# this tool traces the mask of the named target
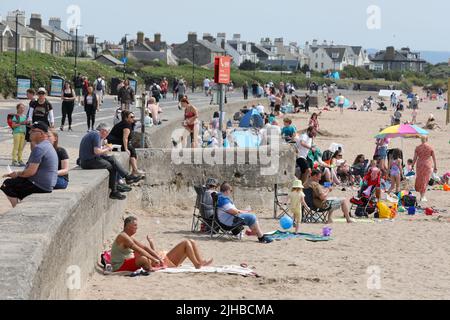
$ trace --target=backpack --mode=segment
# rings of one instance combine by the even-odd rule
[[[12,126],[14,122],[13,119],[15,116],[17,120],[18,116],[17,114],[10,113],[12,114],[8,114],[7,117],[7,123],[10,128],[13,129],[13,126]]]
[[[402,203],[404,207],[415,207],[417,204],[417,198],[415,196],[411,195],[405,195],[402,199]]]
[[[102,80],[98,81],[100,80],[97,80],[96,89],[98,91],[102,91],[103,89],[103,87]]]
[[[333,154],[330,150],[327,150],[323,152],[322,156],[322,160],[324,161],[328,161],[332,158]]]

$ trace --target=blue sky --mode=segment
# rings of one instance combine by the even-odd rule
[[[229,39],[233,33],[240,33],[244,40],[258,41],[263,37],[284,37],[286,42],[295,41],[302,45],[314,38],[352,45],[362,45],[366,48],[384,48],[389,45],[397,47],[408,46],[414,50],[450,51],[450,25],[446,16],[450,11],[450,0],[411,1],[401,0],[350,0],[340,1],[332,0],[312,1],[294,0],[274,1],[262,0],[192,1],[176,0],[160,1],[130,0],[124,1],[78,0],[1,0],[0,13],[4,18],[8,11],[19,9],[26,11],[27,18],[33,13],[41,13],[45,22],[52,16],[62,17],[64,27],[71,16],[65,12],[70,5],[77,5],[80,9],[81,34],[95,34],[100,40],[119,41],[122,36],[127,33],[135,37],[137,31],[142,30],[151,39],[156,31],[162,33],[162,38],[170,43],[184,42],[189,31],[195,31],[201,36],[205,31],[214,35],[218,32],[226,32]],[[373,4],[380,8],[381,29],[370,30],[367,26],[368,15],[367,8]],[[221,4],[215,8],[216,3]]]

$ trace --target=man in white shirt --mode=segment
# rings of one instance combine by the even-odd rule
[[[94,82],[93,86],[95,90],[95,92],[97,96],[99,101],[99,105],[101,105],[103,103],[103,99],[106,86],[105,81],[99,76]]]
[[[205,95],[208,96],[209,92],[210,85],[210,81],[208,77],[204,79],[203,84]]]
[[[303,183],[307,182],[309,176],[310,170],[307,159],[308,154],[310,150],[314,153],[315,149],[313,146],[313,139],[316,137],[317,133],[314,127],[309,127],[306,133],[302,135],[295,138],[297,150],[297,167],[299,167],[301,171],[301,179]]]

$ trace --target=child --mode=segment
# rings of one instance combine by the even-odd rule
[[[388,192],[389,193],[391,193],[395,186],[395,192],[397,195],[400,191],[401,171],[401,159],[396,159],[392,162],[390,170],[391,186]]]
[[[283,138],[288,142],[292,140],[297,130],[295,126],[292,125],[292,121],[290,118],[286,118],[282,121],[284,122],[284,126],[281,132]]]
[[[376,195],[377,199],[380,199],[381,195],[381,170],[379,169],[377,160],[372,160],[368,171],[366,175],[363,180],[363,185],[360,193],[364,192],[366,196],[369,196],[372,191],[373,188],[376,188]],[[365,186],[367,189],[364,190]]]
[[[417,119],[417,109],[413,109],[412,114],[412,119],[411,124],[414,124],[412,125],[416,124],[417,120],[416,117]]]
[[[26,114],[25,113],[25,108],[24,104],[20,103],[16,106],[17,114],[12,118],[13,138],[12,165],[13,166],[19,166],[24,167],[25,165],[22,158],[23,151],[25,143],[26,124],[28,123]]]
[[[408,178],[409,177],[415,176],[415,173],[413,169],[413,161],[412,159],[408,159],[407,162],[407,164],[404,169],[404,176]]]
[[[291,192],[289,196],[290,204],[290,211],[294,214],[295,233],[298,233],[299,230],[300,220],[302,210],[302,206],[303,206],[308,209],[309,209],[305,201],[305,195],[303,192],[304,187],[301,180],[295,180],[293,184]]]

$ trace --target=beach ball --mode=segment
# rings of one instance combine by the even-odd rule
[[[293,227],[293,220],[289,216],[285,216],[280,219],[280,225],[282,229],[287,230]]]

